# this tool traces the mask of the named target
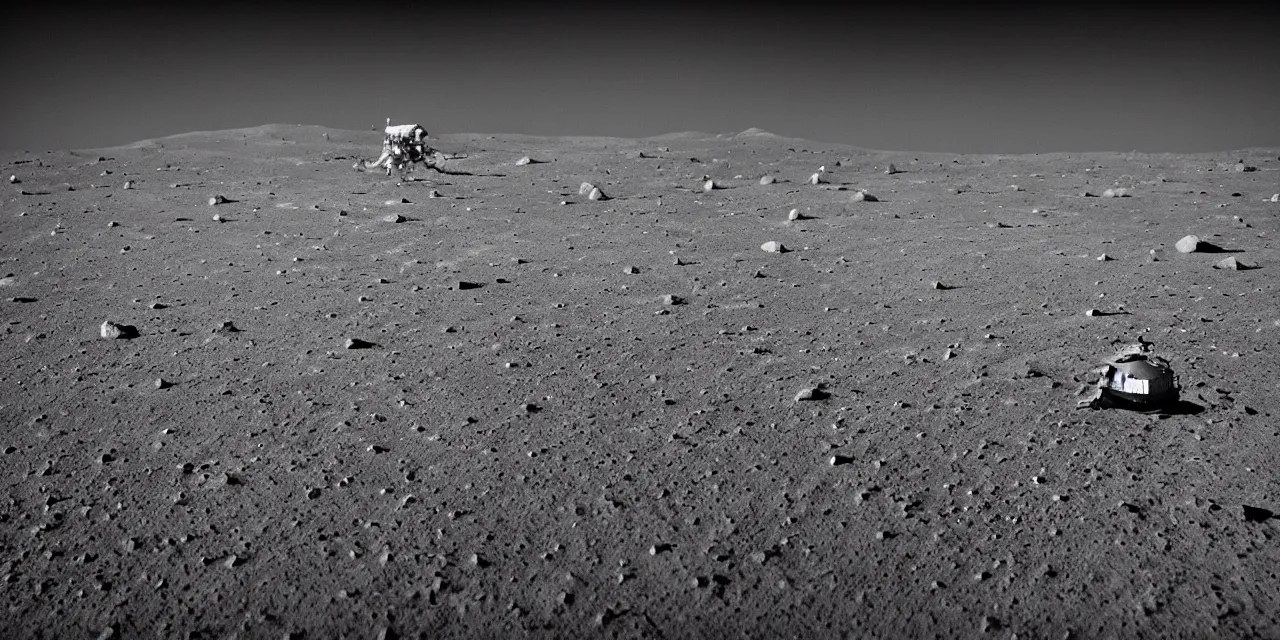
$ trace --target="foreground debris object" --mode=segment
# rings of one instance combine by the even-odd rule
[[[1118,408],[1145,412],[1167,410],[1178,402],[1180,392],[1176,375],[1167,361],[1159,357],[1148,355],[1149,343],[1141,343],[1121,350],[1117,355],[1094,371],[1100,375],[1096,391],[1078,404],[1093,409]]]

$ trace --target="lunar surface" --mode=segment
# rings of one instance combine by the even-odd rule
[[[1280,149],[1189,155],[1125,153],[1009,155],[885,152],[779,137],[763,131],[621,139],[448,134],[430,142],[455,158],[404,181],[351,167],[378,154],[382,134],[274,124],[245,130],[193,133],[108,149],[5,153],[0,258],[3,355],[0,359],[1,626],[8,638],[781,637],[1280,637],[1280,244]],[[1135,342],[1168,361],[1179,379],[1180,402],[1151,412],[1077,407],[1096,386],[1095,367]]]

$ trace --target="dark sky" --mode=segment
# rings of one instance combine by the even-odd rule
[[[270,3],[153,4],[147,9],[61,9],[52,2],[4,11],[0,148],[33,150],[102,147],[190,131],[289,123],[367,130],[390,116],[394,122],[418,122],[434,133],[512,133],[641,137],[677,131],[735,132],[755,126],[782,135],[893,150],[1016,153],[1046,151],[1214,151],[1280,144],[1280,21],[1264,4],[1128,5],[1123,10],[1085,2],[1053,5],[883,2],[881,8],[838,8],[846,4],[632,3],[625,10],[602,3],[350,3],[346,9]]]

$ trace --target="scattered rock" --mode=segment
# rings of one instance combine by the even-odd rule
[[[830,395],[819,385],[812,387],[806,387],[799,390],[794,397],[794,401],[798,402],[805,401],[813,401],[827,399]]]
[[[366,349],[374,347],[376,345],[371,342],[356,338],[348,338],[345,342],[345,349]]]
[[[100,328],[100,334],[103,339],[132,339],[140,336],[136,326],[119,324],[108,320],[103,322]]]
[[[224,321],[217,327],[212,330],[212,333],[223,333],[221,334],[241,332],[241,330],[230,321]]]
[[[632,275],[639,273],[639,269],[634,266],[626,266],[623,271],[625,274]]]
[[[885,174],[892,175],[900,172],[894,164],[891,162],[885,170]]]
[[[859,189],[851,197],[852,202],[878,202],[879,199],[863,190]]]
[[[836,454],[835,454],[830,457],[829,462],[831,466],[839,466],[849,464],[855,461],[852,457]]]
[[[775,178],[771,175],[763,175],[759,180],[759,185],[770,185],[775,183]]]
[[[718,188],[714,180],[709,179],[704,182],[703,187],[703,192],[709,192],[714,190]]]
[[[174,384],[162,378],[157,378],[154,383],[155,389],[161,390],[169,388]]]
[[[822,178],[822,174],[819,172],[811,175],[807,181],[810,185],[817,185],[826,183],[826,180]]]
[[[9,178],[9,182],[12,184],[18,184],[22,181],[15,175],[11,175]]]
[[[597,187],[593,187],[590,191],[587,198],[591,201],[599,201],[606,200],[609,198]]]
[[[587,182],[583,182],[580,186],[578,191],[578,195],[586,195],[592,192],[596,187],[591,183]]]
[[[794,221],[802,219],[803,216],[799,213],[798,209],[794,208],[789,211],[788,216],[788,221]]]
[[[225,220],[223,217],[218,214],[216,214],[212,216],[212,221],[220,223],[224,222]]]
[[[1108,188],[1102,193],[1102,197],[1110,198],[1115,197],[1129,197],[1128,190],[1125,188]]]
[[[666,305],[671,306],[684,304],[684,299],[679,296],[671,294],[667,294],[663,296],[663,304]]]
[[[1085,315],[1089,317],[1094,317],[1101,316],[1102,312],[1099,310],[1091,308],[1091,309],[1086,310]]]
[[[483,285],[480,283],[471,282],[467,281],[458,281],[455,286],[455,290],[468,290],[481,288]]]
[[[403,215],[397,214],[390,214],[382,217],[382,219],[385,222],[396,224],[401,223],[406,221],[406,219]]]
[[[131,181],[126,181],[123,186],[123,189],[128,190],[133,189],[134,187],[134,182],[130,180]]]
[[[441,197],[439,191],[435,189],[431,189],[428,193],[428,198],[437,198]]]
[[[1111,257],[1107,254],[1104,253],[1097,257],[1098,262],[1099,261],[1111,261],[1115,259]]]
[[[953,288],[953,287],[944,284],[939,281],[933,281],[931,285],[933,289],[940,290],[949,290]]]
[[[221,195],[215,195],[208,199],[209,206],[214,206],[226,203],[227,201],[225,197]]]
[[[1234,167],[1234,172],[1257,172],[1257,167],[1246,165],[1243,161],[1239,161]]]
[[[524,156],[517,160],[515,164],[518,166],[523,166],[531,164],[534,161],[528,156]]]
[[[788,250],[779,242],[775,241],[769,241],[762,244],[760,248],[765,252],[776,253],[783,253]]]
[[[1191,253],[1196,251],[1200,247],[1201,241],[1196,235],[1187,235],[1179,240],[1174,247],[1181,253]]]
[[[1271,196],[1270,201],[1273,202],[1280,202],[1280,193],[1276,193]]]
[[[1213,265],[1213,268],[1227,270],[1246,270],[1254,268],[1232,256],[1219,261]]]

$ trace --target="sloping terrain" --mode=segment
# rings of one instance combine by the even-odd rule
[[[1280,519],[1280,360],[1278,149],[1181,156],[1107,153],[997,156],[883,152],[783,138],[754,129],[739,135],[681,134],[643,140],[447,134],[432,143],[461,157],[405,183],[351,166],[378,153],[380,134],[276,124],[245,130],[193,133],[106,150],[5,154],[0,255],[0,350],[2,626],[18,637],[565,637],[837,636],[870,637],[1280,637]],[[1184,402],[1163,415],[1077,408],[1099,362],[1140,337],[1173,364]],[[1181,254],[1173,243],[1191,233],[1225,252]],[[102,338],[104,321],[136,327],[134,338]],[[1214,269],[1229,254],[1255,270]],[[594,183],[608,198],[591,202],[578,188]]]

